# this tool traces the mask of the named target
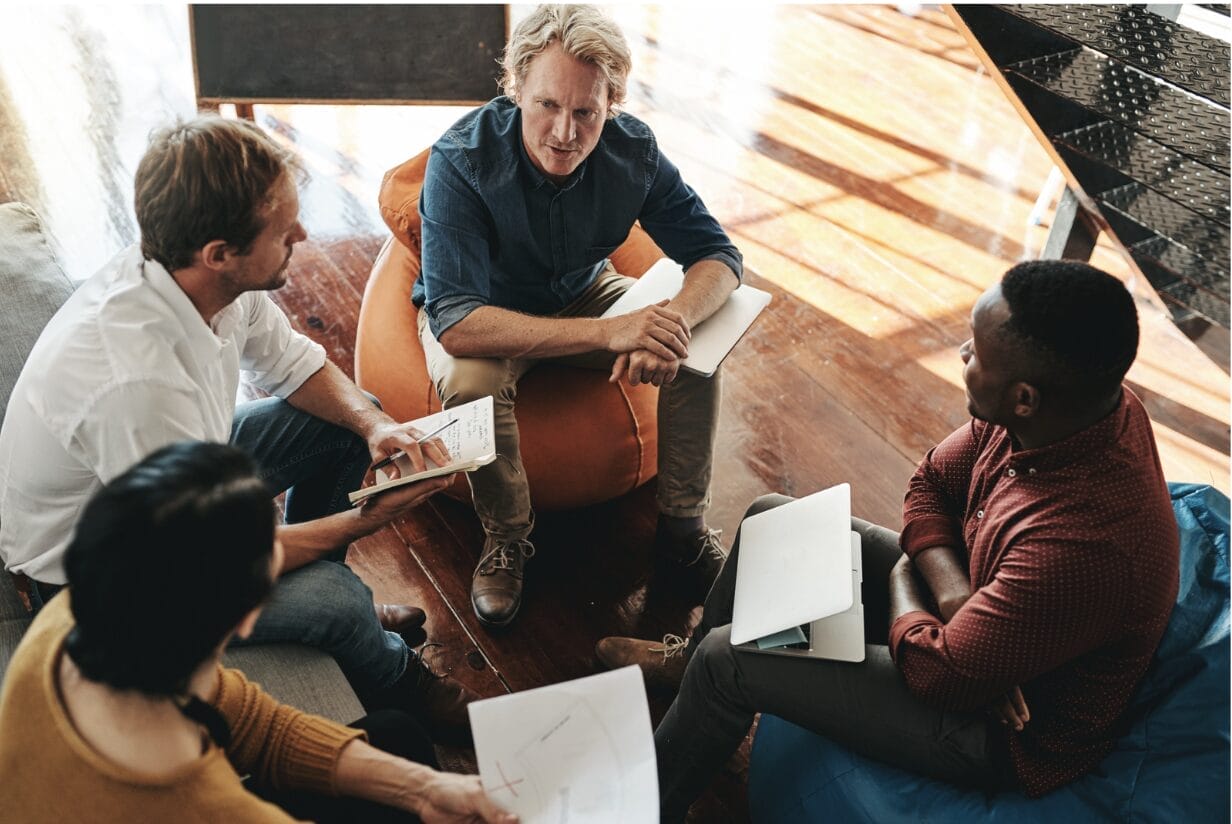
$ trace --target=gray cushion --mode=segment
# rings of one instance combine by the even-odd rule
[[[348,724],[363,717],[366,713],[333,658],[313,648],[290,644],[229,647],[224,656],[224,665],[238,669],[278,700],[304,711],[320,715],[343,724]]]
[[[2,683],[9,662],[21,638],[31,621],[9,575],[0,570],[0,683]]]
[[[16,590],[13,579],[10,575],[0,572],[0,622],[18,619],[28,619],[29,615]]]
[[[0,420],[2,420],[14,384],[29,353],[45,325],[73,291],[73,285],[58,263],[40,219],[30,207],[22,203],[12,202],[0,205],[0,292],[3,302],[0,306]],[[11,657],[30,620],[9,575],[0,571],[0,682]]]
[[[61,268],[53,251],[47,234],[37,214],[26,204],[13,202],[0,205],[0,292],[3,296],[3,304],[0,310],[0,420],[5,411],[13,386],[30,351],[48,321],[73,291],[73,284]]]

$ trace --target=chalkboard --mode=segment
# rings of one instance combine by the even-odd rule
[[[192,5],[190,17],[198,101],[204,104],[270,102],[480,103],[497,95],[498,58],[506,40],[508,13],[505,5]]]

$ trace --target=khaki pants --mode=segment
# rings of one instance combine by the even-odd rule
[[[473,494],[475,509],[486,532],[499,540],[518,540],[529,536],[534,520],[527,483],[522,465],[514,406],[518,379],[540,361],[532,359],[456,358],[446,352],[430,331],[426,312],[420,311],[418,325],[428,369],[444,407],[450,408],[490,395],[494,398],[496,461],[467,475]],[[658,504],[662,513],[680,518],[702,515],[708,506],[714,442],[720,407],[720,374],[705,378],[681,369],[674,381],[660,389],[658,404],[659,451]],[[589,289],[556,316],[561,317],[598,317],[636,281],[617,274],[610,264]],[[611,352],[597,351],[550,360],[555,363],[599,370],[610,370],[616,356]]]

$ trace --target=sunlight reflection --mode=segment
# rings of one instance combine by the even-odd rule
[[[7,174],[28,174],[38,187],[38,209],[56,237],[67,273],[74,278],[85,278],[136,237],[131,204],[133,171],[147,144],[148,130],[193,114],[192,69],[187,53],[187,13],[183,6],[71,6],[9,6],[0,11],[0,69],[17,121],[23,124],[30,169],[6,169]],[[56,119],[37,114],[51,104],[62,109]],[[105,244],[97,231],[74,231],[84,225],[104,227]],[[65,121],[81,124],[76,130],[58,128]],[[41,146],[65,147],[57,152],[40,151]],[[101,85],[105,95],[91,94],[94,85]],[[18,161],[13,156],[3,158],[6,166]]]
[[[385,172],[427,148],[472,106],[374,105],[272,105],[257,107],[256,118],[283,143],[295,149],[304,160],[311,177],[301,191],[301,210],[306,229],[318,239],[358,233],[363,234],[383,228],[378,201],[379,186]],[[265,121],[266,117],[276,120],[274,129]],[[289,130],[292,137],[280,136],[277,132]]]

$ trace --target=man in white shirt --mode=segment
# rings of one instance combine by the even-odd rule
[[[230,441],[254,456],[271,491],[287,490],[285,520],[278,533],[286,552],[284,573],[249,643],[292,641],[318,646],[334,656],[365,704],[427,706],[439,720],[464,724],[468,693],[453,681],[431,677],[406,641],[422,640],[423,611],[414,608],[373,604],[370,591],[343,562],[349,543],[402,516],[447,483],[440,478],[385,493],[352,510],[345,495],[360,486],[370,463],[402,450],[417,467],[446,458],[439,440],[418,446],[416,431],[389,418],[329,360],[320,346],[296,332],[265,292],[283,286],[293,246],[307,236],[298,218],[297,159],[250,124],[208,116],[156,132],[137,170],[135,200],[142,245],[124,251],[74,293],[46,327],[15,385],[0,434],[0,557],[8,570],[28,577],[36,604],[64,583],[63,555],[84,504],[99,488],[156,449],[180,440]],[[271,398],[235,406],[241,372]],[[157,587],[158,571],[150,570],[149,584]]]

